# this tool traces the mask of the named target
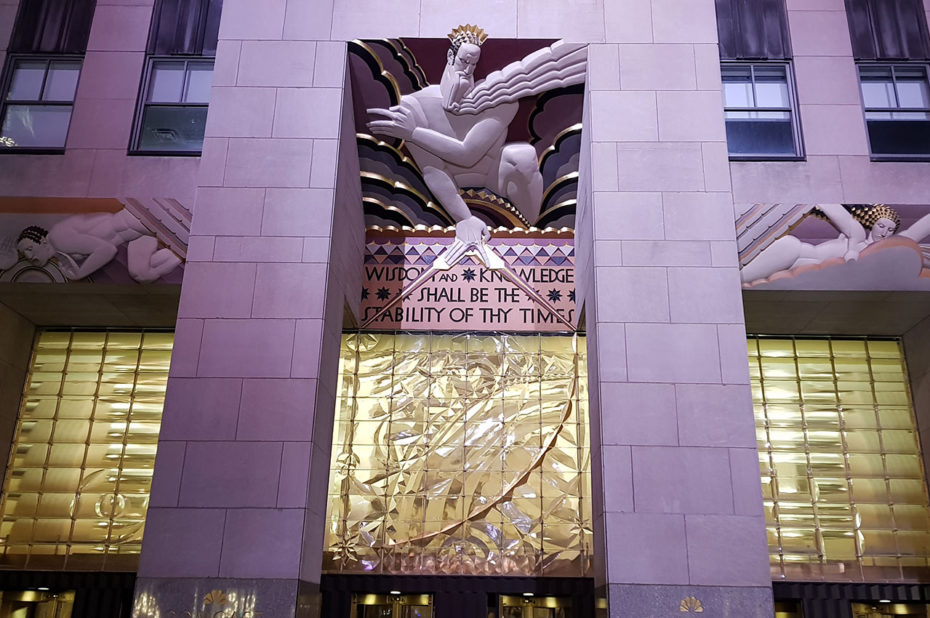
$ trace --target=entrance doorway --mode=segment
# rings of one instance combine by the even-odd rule
[[[20,591],[0,591],[0,618],[71,618],[75,595],[74,591],[60,592],[51,592],[39,590],[24,590]]]
[[[500,595],[498,613],[501,618],[572,618],[570,598],[562,597],[548,597]]]
[[[352,605],[350,618],[433,618],[433,603],[432,596],[428,594],[393,594],[353,594],[352,599]]]

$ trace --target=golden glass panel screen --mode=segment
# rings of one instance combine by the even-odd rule
[[[930,574],[930,518],[927,493],[913,413],[910,404],[904,359],[898,341],[858,339],[783,339],[756,337],[747,339],[772,575],[775,580],[874,581],[925,581]]]
[[[30,569],[47,569],[129,571],[136,569],[148,502],[173,340],[171,332],[47,332],[38,335],[30,367],[0,501],[0,566]]]
[[[556,575],[581,576],[591,572],[590,452],[588,443],[585,344],[581,336],[405,334],[362,333],[343,336],[338,407],[335,426],[324,571],[335,572]]]

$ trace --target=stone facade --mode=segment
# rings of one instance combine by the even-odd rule
[[[70,198],[173,197],[194,210],[187,263],[177,308],[176,340],[136,594],[184,602],[193,594],[237,587],[263,599],[266,617],[311,616],[317,609],[340,334],[358,323],[364,231],[345,42],[386,37],[441,38],[456,24],[478,22],[495,38],[560,39],[589,44],[576,237],[577,298],[588,337],[597,590],[609,599],[609,616],[667,616],[689,595],[700,600],[708,616],[771,617],[772,599],[745,345],[747,327],[738,269],[733,203],[772,202],[930,204],[930,163],[871,162],[842,0],[787,0],[806,160],[769,162],[728,161],[714,6],[712,0],[534,0],[477,0],[459,5],[435,1],[225,0],[202,157],[127,156],[153,2],[98,0],[64,155],[0,155],[0,195]],[[4,461],[34,327],[51,323],[0,306],[0,461]],[[926,310],[891,335],[904,335],[918,416],[930,411]],[[809,299],[754,295],[745,306],[768,332],[792,332],[791,315],[771,315]],[[819,332],[855,335],[883,309],[878,301],[856,316],[836,316]],[[73,319],[59,308],[54,324],[153,326],[143,317]],[[0,51],[12,28],[17,0],[0,0]],[[0,300],[11,305],[9,288]]]

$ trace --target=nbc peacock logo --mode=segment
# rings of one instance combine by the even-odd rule
[[[689,596],[681,601],[679,608],[680,612],[685,613],[703,613],[704,609],[702,603],[695,596]]]

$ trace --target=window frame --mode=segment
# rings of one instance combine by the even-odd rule
[[[930,161],[930,144],[926,153],[914,154],[876,154],[873,149],[872,141],[869,131],[869,122],[868,113],[885,112],[889,113],[902,112],[926,113],[930,123],[930,101],[927,107],[921,108],[902,107],[900,106],[884,108],[867,107],[862,86],[862,68],[888,68],[891,73],[891,81],[896,102],[900,101],[895,70],[905,68],[922,68],[924,75],[925,83],[930,91],[930,62],[901,60],[897,61],[861,61],[856,61],[856,68],[859,92],[869,151],[870,160],[877,162],[923,162]],[[909,122],[904,119],[898,119],[898,122]]]
[[[794,79],[792,63],[790,59],[768,60],[721,60],[721,92],[723,100],[724,121],[726,126],[727,121],[726,114],[730,112],[788,112],[791,124],[794,149],[794,154],[761,153],[743,154],[730,152],[728,143],[728,156],[730,161],[805,161],[805,154],[799,107]],[[783,67],[785,71],[785,76],[788,100],[788,107],[727,107],[724,91],[724,73],[726,68],[748,67],[750,71],[750,77],[754,98],[756,83],[755,72],[757,68],[768,67]]]
[[[215,57],[211,56],[189,55],[148,55],[140,86],[128,151],[128,155],[139,156],[178,156],[199,157],[202,153],[202,148],[198,150],[160,150],[146,149],[141,147],[143,123],[146,111],[151,107],[170,107],[201,108],[208,109],[209,101],[205,103],[192,103],[184,102],[189,86],[189,81],[187,77],[190,71],[190,65],[199,63],[212,65],[211,72],[215,72]],[[184,78],[179,102],[149,102],[148,97],[155,67],[158,62],[163,62],[175,64],[184,64]]]
[[[72,113],[69,119],[64,142],[61,146],[0,146],[0,154],[63,154],[66,150],[75,105],[83,67],[84,55],[77,54],[29,53],[11,53],[7,56],[0,83],[0,131],[5,120],[8,108],[12,105],[27,105],[49,107],[70,107]],[[45,68],[39,93],[40,97],[44,95],[50,68],[52,62],[77,62],[81,65],[79,71],[74,94],[70,101],[49,101],[41,99],[8,99],[16,64],[23,61],[44,62]]]

